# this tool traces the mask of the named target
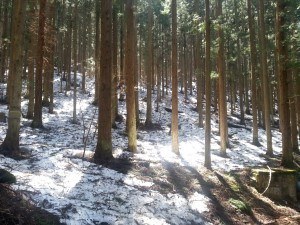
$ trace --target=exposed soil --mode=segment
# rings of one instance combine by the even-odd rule
[[[12,190],[9,185],[0,184],[0,224],[3,225],[63,225],[63,223],[60,223],[58,216],[53,215],[50,213],[37,207],[30,203],[30,201],[26,200],[24,196],[19,192]]]
[[[197,191],[204,194],[210,199],[209,210],[199,216],[213,224],[227,224],[240,225],[245,224],[292,225],[296,225],[300,224],[300,203],[290,202],[279,202],[273,201],[262,195],[253,187],[253,183],[251,179],[251,169],[235,171],[229,173],[213,171],[202,168],[200,171],[188,166],[180,166],[165,162],[161,165],[144,161],[132,161],[126,159],[123,166],[119,166],[122,160],[118,162],[118,167],[115,162],[107,166],[120,172],[125,174],[129,171],[142,179],[146,181],[151,181],[155,184],[150,188],[163,194],[174,193],[178,193],[187,198]],[[268,164],[273,167],[279,166],[279,162],[278,158],[270,158]],[[240,208],[231,202],[240,202],[245,205],[245,208]]]

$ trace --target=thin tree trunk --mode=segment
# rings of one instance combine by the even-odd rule
[[[151,5],[149,5],[148,12],[148,26],[147,37],[148,35],[147,42],[147,50],[145,63],[146,65],[147,88],[147,101],[146,120],[145,125],[147,126],[151,126],[152,124],[152,95],[151,91],[152,87],[152,78],[153,70],[152,72],[153,64],[153,49],[152,44],[153,46],[153,39],[152,41],[153,35],[152,31],[153,23],[153,10]]]
[[[219,116],[221,147],[221,153],[222,155],[226,155],[226,149],[228,145],[228,133],[227,116],[227,112],[226,91],[226,78],[225,69],[224,48],[224,36],[222,27],[222,23],[220,23],[218,27],[218,38],[219,42],[218,57],[218,64],[219,82],[218,80],[219,88]],[[217,17],[221,17],[222,15],[222,0],[218,0],[217,3]]]
[[[179,150],[178,131],[178,87],[177,66],[177,2],[176,0],[172,0],[171,6],[172,18],[172,121],[171,125],[172,143],[172,149],[174,153],[178,155],[180,154]]]
[[[115,124],[115,119],[117,118],[118,114],[118,99],[117,95],[118,75],[118,14],[117,7],[116,3],[114,3],[113,8],[113,45],[112,53],[113,55],[112,64],[113,68],[112,87],[112,122],[113,126],[117,126]]]
[[[9,38],[8,35],[9,35],[8,28],[8,21],[9,23],[8,14],[8,8],[9,10],[8,4],[9,0],[6,0],[4,4],[8,7],[4,7],[3,18],[4,16],[3,23],[3,33],[1,37],[0,38],[2,38],[2,50],[1,54],[0,75],[0,81],[2,84],[5,80],[6,64],[7,53],[8,45],[7,39]]]
[[[273,155],[272,142],[271,126],[270,121],[270,107],[269,86],[268,70],[267,65],[267,50],[265,32],[264,9],[264,0],[259,0],[260,27],[261,51],[261,57],[263,77],[264,107],[264,118],[266,130],[267,142],[267,150],[266,154],[270,156]]]
[[[290,70],[290,78],[291,78],[289,82],[289,96],[290,114],[291,133],[291,147],[293,152],[298,153],[299,153],[298,139],[297,134],[298,133],[297,128],[297,124],[296,105],[296,100],[295,83],[294,74],[295,76],[295,71],[293,68],[291,72]]]
[[[49,113],[53,113],[54,111],[54,57],[55,51],[56,35],[55,22],[56,2],[54,1],[53,0],[50,4],[50,30],[51,32],[50,37],[49,52],[50,50],[49,65],[49,96],[50,100],[49,105]]]
[[[36,7],[37,1],[35,0],[30,0],[29,3],[29,38],[28,42],[29,46],[28,53],[28,79],[27,84],[28,100],[28,106],[27,113],[26,117],[29,119],[33,119],[34,107],[34,89],[35,69],[35,59],[36,53],[35,55],[36,43],[36,32],[37,30],[35,24],[36,26]]]
[[[43,63],[44,65],[43,59],[44,55],[45,35],[45,22],[46,18],[45,14],[46,4],[47,0],[40,0],[39,21],[38,35],[37,50],[37,57],[36,61],[37,65],[35,81],[35,98],[34,113],[34,117],[31,126],[34,128],[41,128],[43,127],[42,116],[42,98],[43,92],[42,94],[43,80]]]
[[[203,92],[201,86],[202,88],[202,84],[201,67],[201,57],[200,59],[201,51],[201,43],[202,39],[199,33],[197,33],[196,38],[196,42],[195,49],[196,47],[195,56],[195,71],[197,82],[197,107],[199,123],[199,127],[203,128],[204,127],[203,120],[203,113],[202,98],[202,94]],[[197,14],[200,18],[200,0],[196,0],[195,5],[195,9],[197,13]]]
[[[237,70],[236,70],[238,74],[239,86],[239,91],[240,109],[240,124],[244,125],[245,123],[245,117],[244,100],[244,79],[242,67],[241,51],[241,47],[240,39],[238,39],[237,48],[237,55],[238,53],[237,60]]]
[[[74,91],[73,98],[73,121],[72,121],[75,125],[77,122],[77,69],[78,71],[77,64],[78,59],[77,44],[77,22],[77,9],[78,5],[77,0],[75,0],[74,5],[72,22],[73,34],[73,62],[74,60],[73,69],[74,76],[73,87],[74,88],[73,91]]]
[[[99,95],[99,89],[100,71],[100,0],[96,0],[96,12],[95,14],[96,18],[96,22],[95,47],[95,92],[93,104],[95,105],[99,105],[98,99]]]
[[[205,123],[205,161],[204,166],[207,168],[211,168],[211,116],[210,112],[211,102],[211,79],[210,75],[211,71],[211,63],[210,61],[211,51],[210,49],[211,45],[210,16],[210,2],[209,0],[205,0],[205,22],[206,26],[205,31],[206,36],[205,37],[206,42],[205,55],[205,85],[206,104]]]
[[[248,4],[247,8],[248,16],[248,21],[250,37],[250,47],[251,67],[251,76],[252,84],[251,88],[252,100],[252,105],[253,125],[252,134],[253,138],[252,139],[252,143],[257,146],[259,145],[258,137],[258,133],[257,108],[257,62],[257,56],[255,38],[255,33],[252,8],[251,1],[252,0],[247,0],[247,4]]]

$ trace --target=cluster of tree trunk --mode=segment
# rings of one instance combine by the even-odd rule
[[[300,125],[299,44],[299,3],[285,0],[276,0],[275,6],[268,1],[246,1],[230,0],[202,1],[174,0],[166,7],[167,2],[155,0],[144,1],[130,0],[83,0],[30,0],[26,1],[8,0],[0,0],[0,82],[7,82],[6,98],[9,105],[8,126],[7,136],[1,146],[1,152],[10,156],[20,156],[19,140],[21,108],[22,81],[26,79],[28,104],[26,117],[32,120],[32,128],[43,128],[42,107],[48,107],[51,114],[54,109],[54,68],[61,79],[60,91],[73,96],[73,123],[77,123],[77,95],[79,90],[86,94],[86,76],[93,76],[95,80],[95,89],[94,104],[99,107],[98,126],[98,140],[94,158],[96,162],[104,162],[113,158],[112,147],[111,129],[118,117],[118,96],[126,98],[127,111],[126,128],[128,139],[128,151],[137,152],[137,130],[140,124],[138,87],[145,84],[147,92],[147,105],[145,126],[153,127],[153,93],[156,92],[156,110],[159,111],[160,101],[172,92],[172,119],[171,124],[172,146],[174,153],[179,154],[178,127],[178,90],[182,92],[187,103],[189,95],[197,94],[198,123],[200,128],[205,128],[205,166],[211,168],[210,146],[211,138],[211,111],[217,112],[219,117],[220,139],[220,150],[222,155],[226,157],[226,150],[229,146],[228,129],[228,109],[232,113],[239,113],[240,124],[245,126],[246,114],[252,114],[253,145],[259,145],[258,127],[265,129],[267,140],[266,155],[273,155],[272,142],[272,127],[275,123],[275,113],[279,112],[282,141],[282,165],[288,167],[293,165],[293,152],[299,152],[298,142]]]

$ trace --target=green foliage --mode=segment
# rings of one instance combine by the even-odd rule
[[[244,213],[249,214],[251,213],[251,207],[246,203],[240,200],[231,198],[230,197],[229,202],[230,204],[239,210]]]
[[[232,175],[228,174],[224,174],[223,176],[229,186],[232,191],[236,192],[240,192],[240,187],[236,180]]]
[[[211,71],[211,76],[210,74],[211,79],[216,79],[220,76],[219,75],[216,71]]]
[[[16,182],[16,177],[14,175],[7,171],[3,169],[0,169],[0,183],[4,183],[11,184]]]

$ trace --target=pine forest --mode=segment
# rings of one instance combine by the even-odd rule
[[[296,225],[300,222],[300,0],[0,0],[0,225],[197,225],[238,225],[249,224]]]

